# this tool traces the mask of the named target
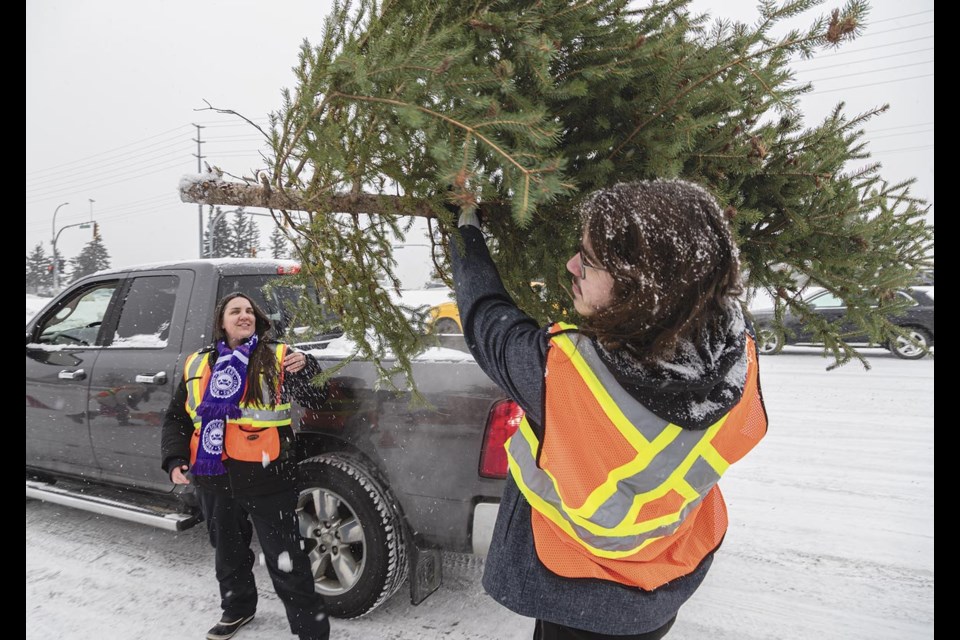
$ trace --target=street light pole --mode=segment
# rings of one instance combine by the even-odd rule
[[[90,204],[90,221],[93,222],[93,213],[92,215],[93,204],[96,200],[88,198],[88,200]]]
[[[55,221],[57,213],[61,207],[69,204],[69,202],[64,202],[57,206],[53,215],[52,230],[53,266],[53,283],[54,293],[58,288],[59,263],[56,247],[56,241],[57,237]]]

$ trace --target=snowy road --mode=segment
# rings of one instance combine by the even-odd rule
[[[934,360],[903,362],[880,350],[865,350],[874,368],[867,372],[856,362],[829,373],[816,349],[788,347],[781,356],[761,358],[761,382],[770,420],[770,433],[757,449],[730,470],[721,483],[729,505],[731,527],[704,586],[682,610],[668,640],[915,640],[934,638],[934,531],[933,500]],[[109,638],[200,639],[220,614],[212,558],[202,527],[175,534],[50,504],[26,500],[26,639],[84,640]],[[531,636],[532,623],[492,603],[479,586],[483,560],[471,556],[447,555],[444,562],[444,584],[419,607],[410,606],[405,588],[385,606],[357,621],[332,620],[332,640],[521,640]],[[282,608],[262,567],[256,568],[262,601],[255,620],[237,635],[238,640],[289,639]]]

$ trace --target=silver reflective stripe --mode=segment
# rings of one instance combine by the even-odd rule
[[[648,442],[655,440],[671,423],[658,417],[637,401],[619,384],[598,355],[590,339],[580,334],[561,334],[570,339],[591,370],[604,388],[629,421]]]
[[[600,358],[590,340],[579,334],[563,334],[570,337],[576,348],[600,383],[626,418],[647,442],[647,448],[638,450],[637,459],[650,458],[649,462],[634,473],[618,480],[614,494],[602,502],[594,513],[582,514],[592,522],[604,528],[611,529],[621,524],[633,508],[636,497],[657,490],[685,460],[699,470],[691,476],[689,472],[684,476],[696,479],[703,475],[702,467],[709,468],[711,481],[706,483],[698,481],[690,484],[701,496],[720,478],[699,455],[692,461],[686,460],[711,430],[692,431],[679,428],[657,416],[631,396],[617,381]],[[654,442],[671,425],[677,433],[662,449],[656,450]],[[613,470],[610,475],[615,478],[618,470]]]
[[[290,421],[290,410],[273,410],[269,407],[263,407],[247,405],[240,405],[242,412],[241,418],[234,419],[238,422],[253,421],[275,422],[280,421]]]
[[[565,510],[552,481],[546,473],[536,467],[534,456],[526,440],[521,434],[517,433],[510,439],[509,450],[515,464],[510,467],[515,474],[519,473],[522,479],[518,483],[522,490],[525,487],[537,495],[553,507],[558,515],[568,523],[578,538],[588,545],[604,551],[615,552],[626,552],[636,550],[648,541],[671,534],[680,526],[682,518],[675,522],[644,533],[625,536],[599,535],[588,530],[576,523]],[[684,509],[684,515],[698,504],[701,499],[696,499]],[[548,518],[553,519],[549,514],[545,514]]]

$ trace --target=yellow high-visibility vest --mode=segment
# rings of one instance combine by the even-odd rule
[[[237,418],[228,418],[224,432],[224,448],[223,457],[252,462],[267,462],[277,459],[280,449],[280,441],[275,429],[271,429],[263,436],[260,432],[265,429],[287,426],[292,424],[291,405],[288,401],[272,405],[257,405],[241,401],[238,405],[241,410],[241,416]],[[184,367],[184,376],[187,392],[185,407],[194,425],[194,433],[191,439],[191,465],[195,462],[202,420],[197,411],[210,380],[209,351],[198,351],[187,357]],[[288,348],[284,343],[273,344],[278,370],[278,379],[282,381],[282,362]],[[265,381],[261,377],[260,381],[262,397],[266,399],[271,397]],[[279,388],[274,390],[279,398]]]

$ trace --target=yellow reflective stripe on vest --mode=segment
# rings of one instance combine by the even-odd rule
[[[528,487],[522,474],[518,470],[521,465],[514,456],[516,450],[511,445],[517,438],[518,433],[524,440],[531,439],[529,450],[535,450],[537,441],[525,417],[521,421],[520,430],[506,442],[509,469],[518,486],[533,509],[542,514],[563,530],[571,539],[585,548],[596,556],[614,559],[633,555],[658,538],[652,537],[638,542],[636,539],[615,540],[609,537],[598,537],[573,524],[566,515],[537,492]]]
[[[607,385],[619,385],[598,359],[594,358],[608,379],[603,383],[567,334],[560,334],[553,338],[569,359],[612,423],[638,453],[633,460],[610,472],[606,481],[595,489],[580,508],[572,508],[565,505],[564,510],[586,527],[599,533],[606,530],[628,535],[648,531],[681,520],[681,514],[635,523],[638,514],[646,503],[661,498],[672,490],[684,497],[688,503],[699,499],[701,494],[683,479],[700,457],[705,459],[714,470],[716,477],[711,486],[730,465],[717,455],[710,442],[723,425],[726,415],[705,431],[692,432],[664,420],[659,435],[652,439],[646,438],[607,391]],[[683,439],[682,448],[688,452],[684,459],[667,478],[659,480],[651,491],[635,491],[631,507],[622,510],[616,522],[599,526],[591,519],[610,498],[619,494],[618,483],[636,476],[648,468],[650,463],[678,438]],[[594,352],[589,341],[583,340],[580,348]],[[643,407],[631,398],[623,400]]]
[[[229,420],[229,424],[236,424],[256,428],[282,427],[292,424],[291,411],[291,403],[287,402],[269,406],[241,402],[238,406],[241,410],[241,417]],[[201,427],[201,419],[196,410],[202,400],[205,389],[201,389],[204,368],[209,368],[208,356],[209,352],[196,352],[187,358],[184,368],[184,374],[187,385],[187,394],[186,409],[198,431]],[[282,343],[274,346],[278,367],[282,365],[282,358],[286,348]],[[262,397],[269,398],[269,393],[265,381],[261,378]]]
[[[548,470],[536,467],[536,453],[540,445],[524,416],[517,432],[522,438],[511,437],[505,445],[512,475],[529,502],[544,505],[539,511],[570,533],[584,539],[595,539],[594,545],[601,547],[640,549],[648,538],[654,539],[673,532],[691,510],[699,504],[705,494],[717,481],[712,482],[699,493],[684,480],[683,470],[679,470],[670,475],[667,481],[656,490],[635,496],[626,517],[618,519],[614,526],[605,526],[565,504],[560,495],[556,479]],[[686,500],[679,511],[656,518],[635,522],[641,508],[652,500],[659,499],[673,489]],[[616,485],[615,481],[606,483]]]
[[[196,408],[202,398],[203,390],[201,387],[201,371],[206,360],[206,353],[200,352],[195,352],[186,359],[184,367],[184,376],[187,388],[187,399],[185,405],[187,411],[193,422],[196,429],[199,429],[199,417],[196,412]],[[196,403],[192,400],[197,398]]]
[[[517,434],[506,443],[511,473],[532,506],[594,554],[611,558],[622,557],[635,553],[653,541],[674,532],[689,512],[698,506],[730,465],[710,444],[725,424],[728,413],[704,431],[689,431],[657,418],[625,393],[602,363],[588,340],[579,340],[580,349],[565,333],[550,338],[565,355],[610,422],[638,453],[632,460],[610,471],[605,480],[593,489],[580,507],[575,508],[563,502],[556,478],[548,470],[535,466],[540,444],[525,417]],[[637,522],[641,508],[675,491],[683,503],[671,513]],[[656,456],[664,456],[655,471],[644,473]],[[608,388],[615,390],[619,403],[608,392]],[[596,370],[588,364],[588,359],[596,363]],[[576,328],[564,323],[560,328]]]

